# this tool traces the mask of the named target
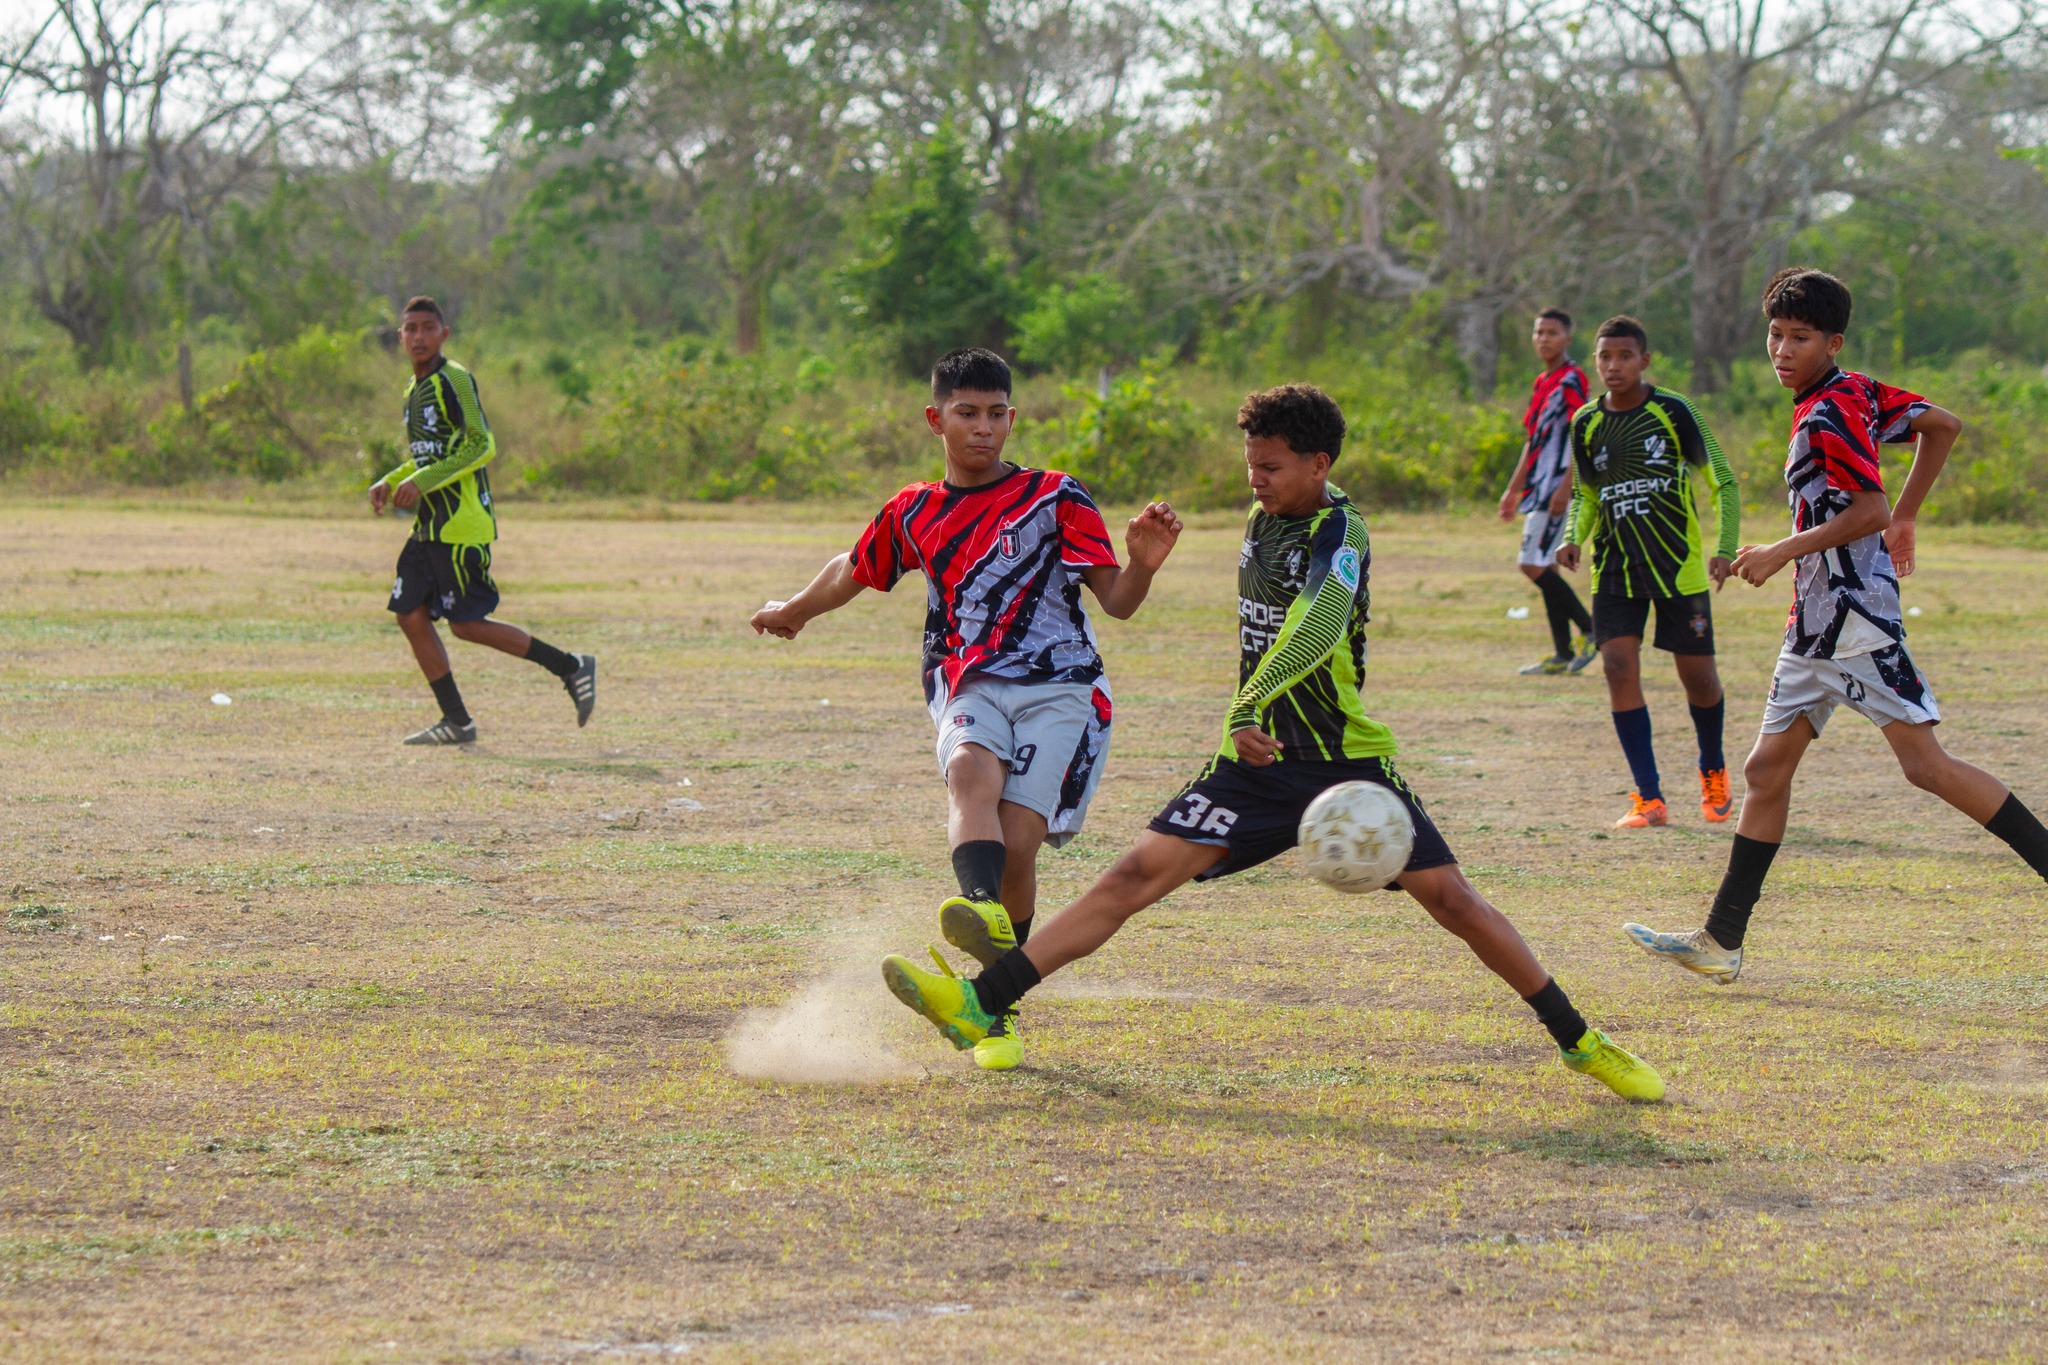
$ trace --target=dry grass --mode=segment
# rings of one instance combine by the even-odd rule
[[[1506,530],[1484,521],[1389,519],[1378,526],[1372,705],[1407,741],[1405,766],[1466,861],[1592,1015],[1665,1068],[1671,1102],[1633,1109],[1561,1071],[1528,1012],[1399,897],[1337,898],[1280,865],[1170,899],[1028,1010],[1028,1069],[986,1078],[906,1015],[879,1014],[873,1039],[911,1079],[860,1086],[784,1086],[736,1077],[722,1042],[746,1008],[785,1001],[889,944],[919,947],[945,878],[938,788],[912,666],[922,593],[866,598],[794,646],[753,640],[743,614],[850,539],[850,523],[575,521],[542,508],[510,513],[498,563],[510,618],[605,660],[599,718],[579,733],[553,683],[530,667],[460,646],[457,668],[485,737],[472,754],[397,748],[432,709],[380,607],[397,541],[389,525],[160,509],[15,506],[0,537],[0,860],[0,1354],[12,1359],[900,1359],[906,1352],[1012,1358],[2041,1358],[2048,1335],[2048,973],[2012,941],[2040,935],[2048,891],[1992,839],[1896,779],[1872,730],[1844,716],[1813,757],[1741,986],[1703,990],[1639,958],[1616,925],[1645,906],[1687,920],[1710,893],[1729,837],[1686,815],[1668,832],[1609,837],[1626,782],[1597,680],[1513,677],[1542,646]],[[1046,861],[1049,900],[1080,888],[1211,748],[1230,672],[1235,530],[1225,519],[1189,535],[1139,620],[1103,629],[1121,714],[1109,775],[1086,837]],[[1917,647],[1951,716],[1947,741],[2048,806],[2038,699],[2043,553],[1934,537],[1913,587]],[[1785,597],[1778,586],[1721,601],[1734,748],[1756,722]],[[1688,768],[1681,698],[1661,665],[1651,687],[1668,774]]]

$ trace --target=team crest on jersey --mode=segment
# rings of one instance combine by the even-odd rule
[[[1670,464],[1670,457],[1667,452],[1667,442],[1663,436],[1651,436],[1645,440],[1646,464]]]
[[[1304,579],[1307,559],[1306,550],[1297,546],[1289,551],[1285,563],[1286,580],[1290,586],[1299,586]]]
[[[1003,527],[999,536],[999,553],[1003,559],[1016,559],[1020,550],[1020,537],[1018,529],[1014,527]]]
[[[1249,565],[1257,547],[1257,543],[1254,539],[1247,537],[1241,545],[1239,568],[1243,568]]]
[[[421,419],[423,428],[431,432],[436,428],[438,414],[435,408],[428,406],[423,409]]]
[[[1595,453],[1593,457],[1593,463],[1597,471],[1603,472],[1607,469],[1610,459],[1608,448],[1603,444]]]
[[[1359,584],[1361,564],[1360,556],[1355,549],[1347,546],[1340,549],[1332,561],[1331,572],[1344,586],[1355,591]]]
[[[951,718],[951,724],[955,727],[970,727],[976,724],[976,717],[970,713],[958,713]]]

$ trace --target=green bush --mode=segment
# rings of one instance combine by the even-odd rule
[[[168,484],[220,474],[237,474],[272,483],[333,464],[361,447],[363,433],[361,408],[375,390],[363,372],[364,350],[361,337],[334,333],[316,325],[286,345],[256,352],[244,359],[229,382],[198,397],[190,409],[173,409],[147,425],[152,447],[144,452],[111,445],[102,463],[109,475],[126,481]]]
[[[1063,396],[1077,406],[1071,415],[1047,423],[1049,445],[1042,457],[1048,467],[1070,473],[1087,485],[1098,500],[1126,502],[1158,497],[1191,484],[1196,473],[1195,454],[1210,430],[1190,401],[1161,392],[1159,368],[1149,365],[1115,380],[1105,396],[1076,383],[1062,387]]]
[[[0,474],[28,462],[60,438],[63,420],[46,405],[39,393],[31,391],[21,376],[14,375],[0,381]]]

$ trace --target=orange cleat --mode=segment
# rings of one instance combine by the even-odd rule
[[[1729,818],[1732,807],[1727,768],[1723,767],[1701,773],[1701,812],[1704,819],[1713,823],[1725,822]]]
[[[1666,804],[1661,798],[1645,800],[1637,793],[1631,793],[1632,807],[1630,812],[1615,822],[1615,828],[1626,829],[1668,825],[1668,814]]]

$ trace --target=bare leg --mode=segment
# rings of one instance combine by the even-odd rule
[[[1676,671],[1690,704],[1702,708],[1710,707],[1721,701],[1724,695],[1722,685],[1719,679],[1714,655],[1674,655]]]
[[[1522,574],[1533,583],[1541,577],[1547,570],[1549,566],[1538,566],[1522,564],[1518,566]]]
[[[1610,639],[1599,647],[1610,698],[1610,710],[1618,712],[1632,711],[1647,706],[1641,687],[1640,666],[1641,636],[1623,636]]]
[[[488,619],[450,623],[450,630],[458,639],[491,647],[518,658],[525,658],[531,645],[531,636],[521,627]]]
[[[427,681],[433,683],[448,675],[451,669],[447,653],[426,607],[422,606],[396,615],[397,624],[406,638]]]
[[[1228,851],[1220,846],[1194,843],[1148,830],[1086,893],[1060,911],[1021,949],[1042,977],[1094,952],[1110,939],[1128,919],[1223,860]]]
[[[1881,728],[1909,783],[1932,793],[1982,825],[1992,820],[2010,793],[2000,779],[1945,752],[1934,733],[1935,725],[1894,722]]]
[[[1771,844],[1782,843],[1788,819],[1789,801],[1793,778],[1806,750],[1817,735],[1808,719],[1802,714],[1784,732],[1760,734],[1744,766],[1745,794],[1737,831],[1743,837]]]
[[[1513,924],[1471,884],[1456,864],[1400,875],[1401,886],[1443,927],[1458,937],[1520,996],[1528,997],[1542,990],[1550,978]]]
[[[1036,862],[1047,833],[1047,821],[1034,810],[1014,802],[1002,801],[997,810],[1005,846],[1005,869],[1002,890],[1002,903],[1013,925],[1018,926],[1029,922],[1035,913],[1037,883]]]
[[[980,840],[1004,840],[1005,834],[998,812],[1002,792],[1008,773],[1006,765],[994,752],[978,744],[966,743],[958,746],[948,762],[945,775],[948,789],[948,825],[949,847]]]

